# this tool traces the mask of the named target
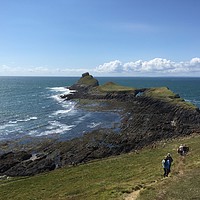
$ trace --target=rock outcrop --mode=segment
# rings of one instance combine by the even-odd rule
[[[87,96],[87,95],[91,89],[96,87],[99,86],[99,83],[97,79],[96,79],[91,75],[87,72],[81,75],[83,76],[77,81],[78,82],[67,88],[73,91],[76,91],[68,95],[61,95],[60,97],[64,99],[69,99],[67,100],[74,98],[72,99],[77,98],[79,98]]]

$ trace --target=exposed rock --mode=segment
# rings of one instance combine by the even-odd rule
[[[4,154],[0,156],[0,174],[4,173],[5,172],[14,166],[20,163],[25,160],[28,160],[31,156],[32,155],[24,151],[20,151],[22,152],[9,152]]]
[[[47,171],[51,171],[51,170],[55,169],[56,166],[54,160],[53,160],[49,158],[48,159],[46,155],[37,155],[36,159],[32,159],[33,157],[33,155],[23,151],[21,152],[12,152],[6,153],[0,156],[0,175],[15,176],[33,175],[39,173]]]
[[[84,73],[82,74],[82,78],[83,78],[90,75],[89,72]]]
[[[55,169],[56,167],[54,162],[52,161],[54,160],[46,159],[45,158],[40,160],[34,161],[22,162],[17,164],[8,170],[3,173],[10,176],[28,176],[44,172],[47,172]]]

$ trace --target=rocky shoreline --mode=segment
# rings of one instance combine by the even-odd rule
[[[154,145],[155,142],[165,139],[170,139],[195,133],[200,133],[200,113],[199,109],[181,100],[179,96],[171,93],[167,96],[161,97],[157,95],[158,89],[153,91],[156,96],[151,96],[152,89],[147,88],[137,89],[127,88],[115,85],[114,83],[110,83],[105,86],[100,86],[97,80],[92,77],[89,73],[85,73],[78,82],[68,89],[77,91],[69,95],[60,97],[66,100],[74,100],[78,101],[81,108],[90,107],[91,101],[97,103],[97,106],[93,106],[92,111],[98,109],[119,112],[121,116],[121,122],[119,126],[119,130],[117,133],[114,128],[106,129],[99,129],[85,134],[81,137],[66,141],[46,140],[40,141],[33,146],[22,148],[23,144],[14,150],[7,148],[7,152],[4,142],[5,151],[0,154],[0,176],[27,176],[49,171],[65,166],[71,166],[97,159],[128,152],[140,149],[147,145]],[[98,103],[105,105],[99,108]],[[162,91],[170,92],[166,88]],[[0,147],[3,148],[3,142]]]

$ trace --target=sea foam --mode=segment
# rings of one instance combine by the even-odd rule
[[[76,92],[75,90],[71,90],[65,87],[50,87],[52,88],[48,88],[46,89],[50,89],[50,90],[58,93],[62,92],[62,94],[67,94],[65,95]]]
[[[92,122],[91,124],[87,125],[87,127],[92,128],[94,128],[101,125],[103,123],[99,122],[99,123]]]
[[[34,116],[35,117],[29,117],[25,119],[20,119],[12,121],[9,121],[8,124],[17,124],[19,122],[27,122],[33,120],[37,120],[38,118]]]
[[[63,124],[57,121],[49,121],[49,126],[46,127],[47,130],[39,133],[36,131],[32,131],[28,134],[30,135],[39,136],[44,136],[56,134],[63,134],[67,131],[69,131],[76,125],[69,125]]]

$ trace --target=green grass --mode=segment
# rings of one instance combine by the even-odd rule
[[[122,86],[112,82],[107,82],[109,83],[105,83],[105,84],[98,87],[99,91],[104,92],[127,92],[134,91],[135,89],[131,87]]]
[[[183,200],[200,199],[200,186],[199,188],[200,182],[200,176],[199,178],[200,168],[193,170],[179,177],[176,177],[176,179],[171,178],[171,179],[167,181],[163,181],[163,183],[152,187],[150,187],[145,190],[143,190],[137,200],[161,199],[164,200]]]
[[[197,107],[191,103],[185,101],[176,94],[174,93],[166,87],[160,87],[158,88],[151,88],[145,91],[145,95],[150,97],[162,99],[163,100],[169,102],[173,104],[179,105],[184,108],[189,109],[197,109]]]
[[[137,154],[133,153],[126,154],[101,160],[97,160],[90,163],[73,167],[60,169],[47,173],[25,178],[12,178],[6,181],[0,180],[0,199],[5,200],[15,199],[19,200],[40,199],[46,200],[69,199],[78,200],[83,199],[87,200],[120,199],[126,194],[138,189],[142,187],[146,188],[142,193],[141,197],[146,194],[150,195],[154,197],[156,191],[162,189],[162,184],[168,184],[171,180],[179,181],[178,174],[180,170],[183,170],[179,165],[180,159],[176,152],[176,149],[180,143],[185,143],[190,146],[191,150],[184,162],[184,171],[190,169],[195,173],[195,171],[200,165],[200,149],[199,145],[200,141],[200,137],[188,138],[180,140],[167,141],[164,149],[162,141],[156,145],[156,148],[146,148],[142,150]],[[172,169],[171,177],[163,180],[162,175],[163,171],[161,165],[161,160],[169,151],[174,158],[174,162]],[[188,178],[193,180],[193,175],[189,173]],[[169,183],[169,187],[167,191],[174,190]],[[148,186],[157,181],[157,185]],[[179,191],[176,195],[177,199],[179,199]],[[175,182],[173,187],[176,186]]]
[[[197,107],[191,103],[189,102],[184,101],[184,99],[180,98],[179,95],[176,94],[166,87],[159,87],[157,88],[151,88],[147,89],[144,93],[144,95],[153,98],[155,98],[163,100],[172,104],[178,105],[186,109],[197,109]],[[133,92],[137,89],[130,87],[122,86],[112,82],[109,82],[105,84],[97,87],[97,88],[94,89],[97,90],[101,92]]]
[[[146,91],[145,92],[146,95],[148,96],[162,98],[167,98],[165,97],[170,98],[175,98],[176,96],[176,94],[174,93],[166,87],[159,87],[157,88],[151,88]]]
[[[200,157],[199,159],[200,152],[199,141],[200,143],[199,137],[197,138],[186,139],[180,142],[187,142],[191,148],[191,150],[189,154],[185,157],[177,157],[176,162],[174,166],[174,172],[173,172],[171,177],[168,178],[163,180],[152,186],[148,187],[144,190],[141,191],[140,196],[136,199],[139,200],[160,199],[165,200],[181,200],[200,199],[200,175],[199,177],[200,169]]]

